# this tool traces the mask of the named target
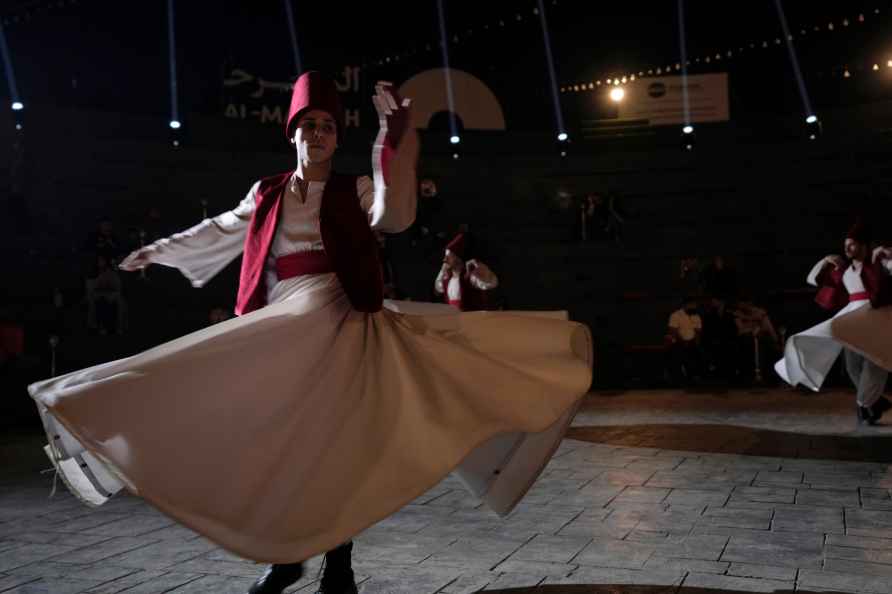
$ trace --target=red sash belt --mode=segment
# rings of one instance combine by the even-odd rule
[[[276,258],[275,265],[278,279],[282,280],[298,276],[313,274],[321,274],[333,272],[334,270],[326,252],[322,250],[315,250],[311,251],[293,253],[280,257]]]
[[[869,296],[868,292],[856,292],[858,293],[853,293],[849,295],[849,302],[859,301],[860,300],[868,300]]]

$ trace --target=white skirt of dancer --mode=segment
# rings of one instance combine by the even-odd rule
[[[800,384],[818,392],[836,360],[844,347],[859,349],[839,337],[834,330],[836,321],[844,318],[848,315],[863,309],[872,310],[869,300],[857,300],[849,303],[832,318],[794,335],[788,339],[784,351],[784,357],[775,364],[775,370],[782,379],[793,386]]]
[[[537,315],[521,312],[459,312],[446,305],[386,301],[384,310],[370,315],[355,311],[337,282],[324,282],[276,297],[277,302],[249,315],[226,321],[129,357],[33,384],[28,389],[38,406],[49,438],[48,453],[71,490],[87,503],[99,505],[124,486],[173,518],[234,553],[261,562],[295,562],[329,550],[403,507],[455,469],[468,487],[501,515],[511,510],[543,469],[590,385],[593,354],[590,332],[584,325],[567,321],[565,314]]]

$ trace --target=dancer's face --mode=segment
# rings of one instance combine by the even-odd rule
[[[867,246],[861,242],[851,238],[846,238],[844,245],[844,249],[846,257],[852,260],[864,260],[867,253]]]
[[[457,256],[450,251],[447,250],[445,253],[444,261],[448,267],[454,269],[460,267],[461,261]]]
[[[337,126],[333,117],[327,112],[320,110],[310,110],[299,119],[294,134],[294,141],[300,161],[311,164],[320,164],[330,161],[337,147]]]

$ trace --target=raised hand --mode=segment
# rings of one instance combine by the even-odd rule
[[[825,257],[824,261],[838,269],[845,268],[845,262],[841,256],[835,255],[829,255]]]
[[[143,269],[152,263],[152,257],[156,249],[153,245],[149,245],[136,250],[129,254],[119,265],[119,269],[126,271],[135,271]]]
[[[380,133],[378,137],[380,142],[392,149],[397,148],[409,125],[410,115],[409,109],[411,102],[409,98],[402,99],[392,87],[392,82],[379,81],[375,87],[376,92],[372,99],[379,118]]]
[[[892,259],[892,247],[885,247],[881,246],[874,249],[872,256],[872,261],[875,262],[886,259]]]

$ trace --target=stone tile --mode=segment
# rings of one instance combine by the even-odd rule
[[[13,541],[18,541],[19,543],[50,544],[78,548],[91,546],[103,541],[109,540],[108,536],[63,533],[44,531],[24,531],[8,536]]]
[[[870,549],[863,548],[841,547],[831,545],[825,547],[825,557],[828,559],[837,559],[869,563],[873,563],[892,564],[892,550]]]
[[[123,567],[131,567],[145,569],[164,569],[200,556],[215,548],[215,545],[198,540],[190,541],[179,541],[169,540],[151,544],[109,557],[106,562]]]
[[[137,514],[132,514],[125,518],[115,521],[103,524],[83,531],[84,533],[92,535],[117,536],[138,536],[152,532],[171,526],[175,523],[172,519],[159,515]]]
[[[43,578],[62,579],[67,578],[90,581],[100,583],[115,580],[139,571],[138,569],[120,567],[107,564],[81,565],[66,564],[49,561],[40,561],[8,571],[12,575],[17,575]]]
[[[706,511],[702,518],[701,522],[715,526],[721,526],[738,528],[761,529],[768,530],[770,527],[773,510],[755,509],[721,508],[714,508],[710,507]]]
[[[133,589],[142,585],[142,592],[163,592],[197,578],[201,575],[187,575],[183,574],[150,570],[138,570],[126,576],[88,589],[84,594],[118,594],[125,591],[129,594],[140,591]]]
[[[503,592],[507,590],[515,594],[522,594],[533,593],[536,586],[544,580],[546,576],[542,575],[519,573],[505,573],[500,575],[486,586],[482,591],[496,591]]]
[[[598,473],[589,484],[594,485],[638,486],[642,486],[654,475],[654,471],[649,470],[645,471],[624,469],[610,469]]]
[[[739,563],[732,563],[728,569],[727,574],[732,576],[775,580],[788,581],[794,581],[798,572],[795,568],[766,565]]]
[[[39,579],[32,576],[1,575],[0,575],[0,592],[6,592],[18,586],[22,586],[29,583],[37,581]]]
[[[81,580],[70,578],[42,578],[14,587],[9,590],[5,590],[3,594],[80,594],[92,587],[97,585],[97,582],[88,580]]]
[[[367,537],[361,536],[356,539],[356,549],[365,552],[370,559],[383,559],[392,564],[416,564],[437,553],[449,547],[455,541],[448,539],[412,534],[395,533],[385,534],[378,533],[377,537]]]
[[[562,528],[556,535],[568,537],[605,538],[620,539],[624,538],[633,530],[635,522],[631,525],[624,523],[618,524],[614,522],[609,522],[596,517],[579,517]]]
[[[666,570],[681,573],[691,572],[723,574],[728,570],[730,564],[726,562],[720,562],[708,561],[697,559],[671,558],[652,556],[645,562],[644,569],[649,570]]]
[[[831,534],[827,536],[826,545],[831,546],[886,550],[892,551],[892,539],[878,538],[874,538],[862,536],[846,535]]]
[[[638,487],[628,487],[619,494],[614,501],[619,503],[636,502],[656,503],[661,502],[668,496],[670,489],[666,488]]]
[[[824,565],[824,570],[863,575],[883,576],[888,579],[892,577],[892,566],[885,564],[873,563],[846,559],[826,558]]]
[[[447,508],[426,506],[414,506],[410,505],[405,507],[384,520],[375,524],[374,528],[413,533],[421,530],[428,526],[438,519],[439,519],[453,512]]]
[[[656,547],[650,545],[614,540],[594,540],[574,558],[571,562],[584,566],[592,566],[618,568],[640,569],[653,553]]]
[[[790,486],[802,484],[803,480],[803,473],[798,471],[759,471],[756,476],[754,485],[781,485]]]
[[[515,560],[541,561],[557,563],[568,563],[575,557],[591,542],[591,538],[587,537],[549,536],[536,536],[512,554],[508,559]]]
[[[0,571],[5,572],[18,567],[45,560],[71,553],[75,549],[71,547],[52,544],[24,544],[21,546],[5,551],[0,560]]]
[[[574,563],[553,563],[538,561],[522,560],[524,561],[516,560],[510,557],[492,570],[498,573],[510,573],[514,572],[523,573],[532,573],[537,575],[563,577],[568,575],[579,568],[579,565]]]
[[[456,490],[452,490],[428,502],[425,506],[446,507],[455,509],[464,508],[478,509],[484,504],[466,492]]]
[[[732,496],[739,499],[757,502],[782,503],[794,503],[795,499],[796,489],[791,487],[764,487],[742,486],[736,486],[733,491]]]
[[[85,548],[81,548],[61,556],[58,560],[59,562],[77,564],[87,564],[102,560],[128,551],[132,551],[151,544],[156,541],[148,540],[144,538],[130,537],[118,537],[106,540],[94,545]]]
[[[857,507],[859,504],[859,495],[857,489],[841,490],[805,489],[797,489],[796,504],[817,506],[840,507]]]
[[[459,539],[448,547],[430,556],[423,562],[423,566],[455,566],[476,569],[490,569],[508,558],[525,543],[500,539],[470,537]]]
[[[646,593],[651,594],[674,594],[685,573],[672,570],[634,570],[615,568],[604,568],[582,567],[570,575],[562,578],[548,577],[542,582],[543,591],[556,590],[552,586],[563,585],[582,585],[603,584],[649,586],[662,586],[665,588],[647,588]],[[551,586],[549,590],[544,589]]]
[[[830,489],[837,488],[841,485],[851,486],[853,488],[863,487],[870,488],[879,486],[879,482],[868,473],[812,472],[806,472],[803,482],[813,488],[821,488]]]
[[[700,588],[708,590],[715,590],[739,592],[772,592],[793,589],[793,582],[765,579],[754,579],[750,578],[718,575],[703,573],[691,573],[684,579],[683,588]]]
[[[248,590],[255,580],[251,579],[226,576],[202,576],[197,579],[189,581],[173,590],[174,594],[243,594]],[[158,588],[145,591],[145,594],[149,592],[158,592]],[[139,585],[135,591],[138,593]],[[125,591],[129,594],[131,590]]]
[[[373,576],[361,583],[359,589],[360,594],[431,594],[439,591],[459,578],[463,574],[461,569],[425,568],[405,568],[382,575]]]
[[[705,490],[725,490],[736,485],[749,485],[757,473],[747,471],[739,472],[696,472],[658,471],[644,485],[650,487],[675,488],[683,488]]]
[[[690,535],[678,541],[656,547],[655,554],[663,557],[697,559],[711,561],[718,561],[727,544],[729,537],[721,535]]]
[[[750,535],[732,535],[720,559],[721,561],[803,568],[820,568],[823,560],[823,535],[787,533],[772,533],[766,532]]]
[[[892,594],[892,582],[887,577],[883,577],[858,573],[848,573],[826,570],[803,569],[799,573],[797,586],[800,590],[811,591],[825,590],[839,592],[862,592]]]
[[[728,499],[731,491],[730,489],[720,490],[703,490],[681,489],[673,489],[665,500],[665,502],[671,505],[700,506],[723,506]]]
[[[843,516],[843,510],[838,508],[797,509],[793,507],[776,509],[771,526],[774,531],[807,532],[845,534],[845,526]]]

